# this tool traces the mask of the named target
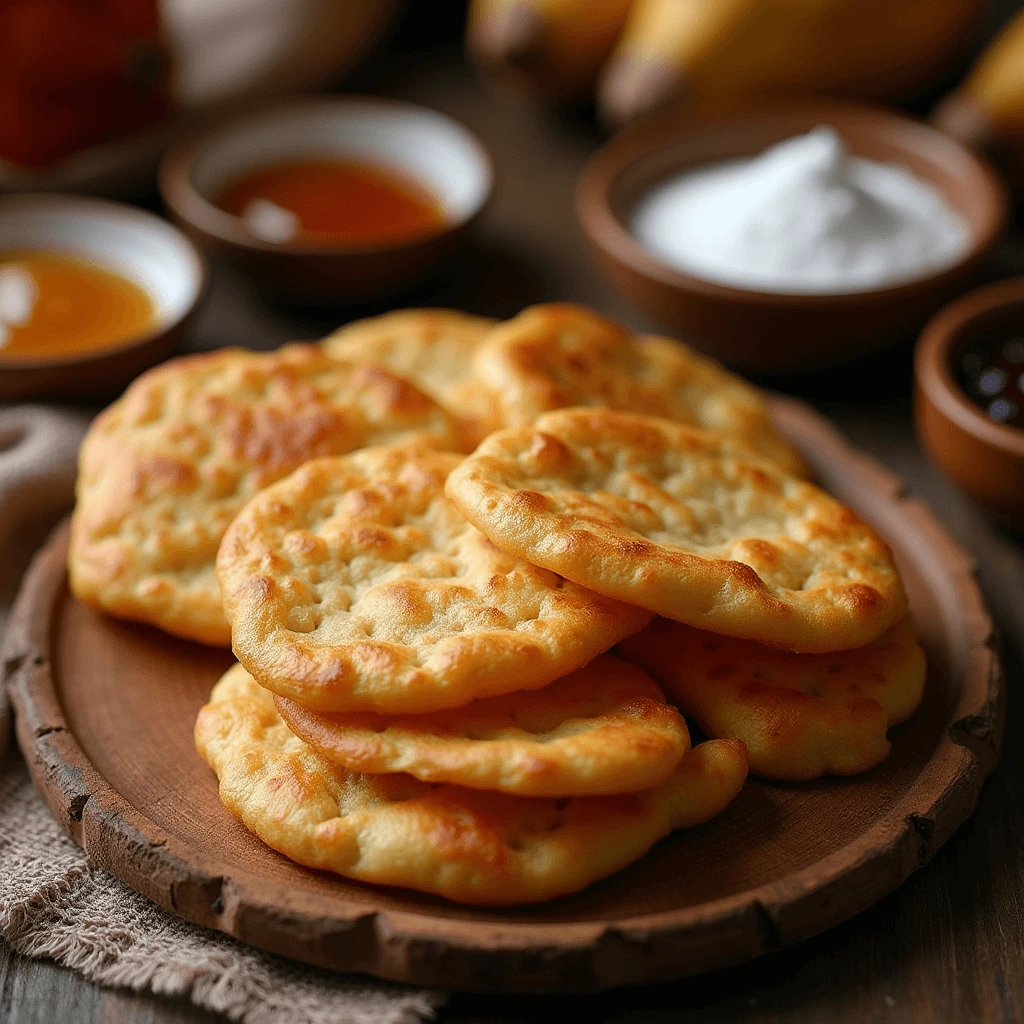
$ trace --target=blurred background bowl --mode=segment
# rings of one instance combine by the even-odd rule
[[[160,119],[131,133],[97,141],[38,167],[20,166],[0,158],[0,191],[70,191],[116,197],[145,196],[151,188],[160,155],[171,142],[209,116],[223,116],[257,100],[327,86],[351,71],[373,50],[403,9],[400,0],[361,0],[357,3],[340,3],[336,0],[160,0],[160,44],[141,47],[137,41],[126,41],[122,61],[134,91],[157,85],[149,76],[165,78],[166,110]],[[87,79],[77,87],[88,109],[89,90],[99,85]],[[146,59],[139,82],[131,77],[142,55]],[[61,67],[54,67],[50,73],[58,83],[66,79]],[[94,5],[89,14],[98,21],[102,5]],[[118,36],[110,32],[108,45],[117,47]],[[103,55],[95,55],[95,62],[102,65]]]
[[[620,133],[595,154],[583,171],[576,196],[577,215],[597,263],[612,286],[661,325],[734,367],[753,373],[795,372],[841,363],[913,335],[929,315],[971,281],[1008,224],[1008,197],[1002,180],[987,163],[950,138],[910,118],[885,109],[825,98],[750,101],[694,111],[675,111],[656,116]],[[903,166],[939,190],[947,204],[968,223],[972,240],[968,252],[951,268],[897,286],[837,295],[792,295],[749,290],[706,281],[676,269],[648,250],[630,231],[628,222],[639,201],[654,187],[685,170],[712,163],[757,155],[769,146],[822,125],[832,125],[853,155]]]
[[[177,221],[204,249],[235,264],[266,288],[287,298],[303,301],[361,301],[391,294],[423,279],[455,248],[484,207],[493,189],[493,170],[488,154],[476,137],[454,119],[428,108],[380,97],[309,97],[281,102],[232,119],[177,144],[166,154],[158,173],[161,195]],[[236,177],[284,160],[334,158],[373,164],[399,173],[421,184],[439,200],[445,220],[440,230],[422,237],[362,245],[265,241],[252,234],[241,219],[217,207],[212,198]]]
[[[967,348],[1002,337],[1024,336],[1024,278],[1018,278],[976,289],[943,309],[925,326],[915,353],[915,423],[920,444],[927,455],[955,484],[989,510],[1019,527],[1024,525],[1024,429],[995,421],[969,399],[955,373]]]
[[[0,365],[0,401],[49,396],[96,398],[115,394],[141,372],[171,354],[206,292],[208,277],[205,262],[191,241],[172,225],[152,213],[114,201],[61,194],[35,193],[0,197],[0,236],[4,250],[34,250],[75,256],[133,281],[151,298],[154,309],[154,327],[141,336],[109,348],[45,360],[17,360],[5,358]]]

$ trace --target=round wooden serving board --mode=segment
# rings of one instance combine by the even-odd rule
[[[892,732],[893,753],[881,766],[862,776],[803,784],[771,784],[752,779],[728,811],[703,827],[664,840],[637,864],[577,895],[535,907],[504,910],[469,909],[418,893],[364,886],[299,867],[263,845],[220,805],[214,775],[193,750],[193,719],[231,656],[107,618],[69,597],[65,570],[67,527],[60,529],[37,558],[18,599],[4,651],[5,674],[15,708],[19,741],[35,780],[55,815],[95,862],[170,911],[266,949],[324,966],[443,988],[502,991],[583,990],[666,979],[719,967],[807,938],[855,914],[886,894],[926,861],[973,810],[984,778],[997,761],[1003,720],[1003,682],[991,627],[969,561],[921,503],[903,498],[898,480],[850,448],[826,421],[803,405],[777,399],[773,407],[780,425],[810,460],[823,484],[878,528],[896,551],[930,665],[925,701],[914,719]]]

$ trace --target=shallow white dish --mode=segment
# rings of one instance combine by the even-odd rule
[[[162,161],[159,178],[161,193],[179,223],[206,248],[242,264],[243,268],[276,290],[293,297],[320,299],[361,299],[394,291],[422,277],[449,253],[483,209],[493,189],[493,167],[485,148],[467,128],[445,114],[417,105],[375,97],[341,96],[298,98],[247,112],[184,140],[172,148]],[[214,199],[230,181],[247,172],[282,161],[328,157],[371,163],[397,172],[422,184],[439,200],[446,222],[438,231],[422,238],[360,245],[272,241],[253,234],[242,220],[215,206]]]
[[[5,360],[0,366],[0,400],[48,394],[89,396],[113,393],[144,369],[170,353],[205,293],[208,275],[203,257],[186,236],[171,224],[150,212],[108,200],[60,194],[33,193],[0,197],[0,253],[21,249],[62,253],[78,257],[119,274],[139,285],[150,297],[154,306],[154,324],[146,334],[111,348],[48,360]]]

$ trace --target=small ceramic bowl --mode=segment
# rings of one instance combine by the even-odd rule
[[[958,486],[990,510],[1019,526],[1024,525],[1024,429],[994,421],[962,391],[955,370],[966,349],[974,344],[1007,336],[1024,336],[1024,277],[979,288],[945,307],[924,327],[915,354],[915,418],[919,440],[926,453]]]
[[[373,97],[343,96],[292,99],[244,114],[178,143],[166,154],[158,175],[162,196],[180,225],[210,252],[233,261],[263,285],[285,297],[305,301],[357,301],[393,293],[421,279],[455,248],[484,207],[494,185],[491,161],[483,146],[464,126],[440,112],[407,103]],[[439,231],[422,238],[362,246],[267,241],[252,234],[241,219],[215,206],[214,197],[233,179],[249,171],[291,159],[328,157],[349,159],[388,168],[420,182],[439,199],[447,221]]]
[[[0,364],[0,401],[49,396],[92,398],[115,394],[135,376],[171,353],[204,295],[208,277],[204,259],[189,240],[170,223],[147,211],[112,201],[60,194],[35,193],[0,197],[0,251],[35,250],[72,254],[130,279],[147,293],[154,304],[155,324],[145,335],[106,349],[47,360],[3,360]]]
[[[663,113],[624,131],[600,149],[585,168],[577,192],[576,211],[599,267],[617,290],[660,323],[711,354],[738,368],[759,373],[793,372],[839,363],[912,335],[941,304],[962,289],[1002,234],[1008,218],[1008,197],[1002,181],[986,162],[932,128],[888,110],[826,98],[761,101]],[[769,146],[822,125],[834,127],[852,153],[872,160],[902,165],[938,189],[970,226],[971,249],[951,268],[911,282],[875,290],[835,295],[778,294],[722,285],[691,276],[667,264],[633,236],[627,224],[639,201],[654,187],[682,171],[701,165],[757,155]]]

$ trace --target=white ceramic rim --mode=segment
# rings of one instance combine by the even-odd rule
[[[480,212],[492,193],[495,177],[491,158],[480,140],[456,119],[431,108],[382,97],[362,96],[306,97],[277,103],[226,120],[174,148],[164,166],[176,158],[184,160],[191,205],[202,215],[201,228],[238,244],[254,248],[295,253],[371,252],[401,249],[463,226]],[[251,234],[240,219],[219,208],[213,200],[218,190],[239,174],[282,160],[337,157],[366,161],[396,171],[421,183],[439,199],[445,215],[444,224],[428,236],[386,243],[326,245],[268,241]]]
[[[109,200],[56,193],[33,193],[0,197],[0,253],[21,250],[52,252],[71,255],[110,270],[140,286],[154,303],[154,321],[146,334],[95,353],[99,356],[134,346],[174,328],[194,310],[205,289],[207,279],[206,262],[191,241],[171,223],[148,211]],[[17,360],[17,365],[53,365],[65,360]]]

